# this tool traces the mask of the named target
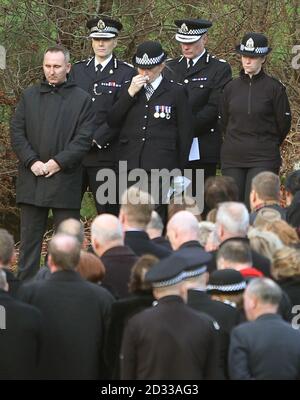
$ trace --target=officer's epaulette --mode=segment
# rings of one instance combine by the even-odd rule
[[[129,67],[133,68],[135,67],[131,64],[125,61],[121,61],[121,63],[127,65]]]
[[[178,62],[180,63],[185,57],[183,55],[179,58]]]
[[[91,61],[93,58],[94,57],[89,57],[89,58],[81,60],[74,62],[74,64],[86,63],[88,65]]]
[[[226,60],[217,58],[216,56],[212,55],[211,54],[211,58],[221,62],[224,63],[226,63]]]

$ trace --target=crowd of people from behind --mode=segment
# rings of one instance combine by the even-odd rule
[[[266,73],[263,67],[271,50],[264,34],[252,32],[246,33],[235,49],[241,55],[242,69],[239,77],[233,80],[230,65],[207,52],[208,32],[213,23],[200,19],[184,19],[175,21],[182,56],[171,60],[159,41],[145,41],[138,46],[132,60],[134,67],[118,59],[113,53],[122,24],[112,18],[100,17],[87,22],[94,55],[71,66],[69,51],[60,45],[47,48],[43,60],[44,81],[24,90],[11,122],[11,143],[19,161],[16,200],[20,207],[21,236],[16,276],[10,268],[16,264],[13,237],[5,230],[0,230],[0,304],[5,311],[0,332],[0,379],[148,379],[166,380],[239,379],[300,379],[300,319],[298,315],[300,302],[300,170],[286,176],[286,207],[282,207],[279,176],[280,148],[291,126],[291,113],[284,85]],[[165,201],[171,188],[153,184],[151,172],[162,169],[183,172],[187,167],[192,171],[192,198],[174,191],[168,207]],[[141,187],[133,185],[120,194],[116,185],[106,181],[107,171],[119,179],[118,164],[126,161],[125,182],[132,172],[141,168],[145,174]],[[90,227],[89,244],[80,217],[81,200],[87,188],[92,192],[98,213]],[[51,209],[55,229],[44,264],[40,266],[41,247],[48,219]],[[194,197],[199,181],[199,169],[204,171],[205,208],[201,215]],[[112,191],[116,201],[105,201],[105,189]],[[221,165],[222,176],[216,176],[217,164]],[[152,196],[156,190],[161,191],[159,201]]]

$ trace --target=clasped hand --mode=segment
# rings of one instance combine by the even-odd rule
[[[41,161],[37,161],[31,166],[31,170],[35,176],[44,176],[47,178],[51,177],[53,174],[57,173],[61,168],[60,167],[55,160],[51,159],[48,162],[44,163]]]

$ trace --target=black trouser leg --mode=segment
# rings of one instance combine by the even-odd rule
[[[102,199],[97,196],[97,190],[102,184],[106,184],[106,179],[102,180],[97,180],[97,175],[98,171],[105,169],[109,169],[111,172],[115,173],[114,169],[110,167],[86,167],[86,172],[88,181],[88,185],[93,195],[94,200],[97,211],[98,214],[105,213],[109,213],[117,216],[119,212],[118,194],[117,190],[118,184],[117,179],[111,182],[108,182],[109,185],[116,185],[116,187],[110,189],[116,189],[116,204],[111,203],[103,201],[106,199]],[[116,178],[116,174],[115,175]]]
[[[26,204],[21,204],[20,208],[21,214],[21,234],[19,256],[19,264],[18,277],[22,280],[29,279],[33,277],[39,269],[40,265],[41,248],[44,234],[46,230],[48,214],[49,208],[39,207]]]
[[[53,215],[53,226],[54,230],[56,230],[58,226],[62,221],[66,219],[73,218],[77,220],[80,220],[80,210],[78,209],[66,209],[58,208],[54,208],[52,209]]]

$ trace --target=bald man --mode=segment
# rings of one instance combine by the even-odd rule
[[[124,244],[123,231],[122,225],[118,218],[111,214],[101,214],[94,219],[91,228],[91,238],[93,250],[101,259],[106,268],[106,272],[102,284],[106,286],[116,298],[122,298],[128,296],[128,284],[132,267],[139,257],[129,247]]]
[[[20,299],[39,308],[43,315],[44,320],[45,344],[41,353],[40,379],[65,379],[69,380],[86,379],[108,379],[108,372],[103,360],[104,341],[113,298],[107,290],[99,286],[83,280],[75,270],[79,261],[81,246],[77,239],[73,236],[62,234],[57,234],[50,240],[48,263],[51,273],[50,279],[42,281],[36,281],[23,285],[19,291]]]
[[[173,250],[178,250],[184,247],[193,247],[202,248],[199,241],[199,227],[197,218],[189,211],[179,211],[172,217],[168,223],[167,228],[167,235],[172,246]]]

